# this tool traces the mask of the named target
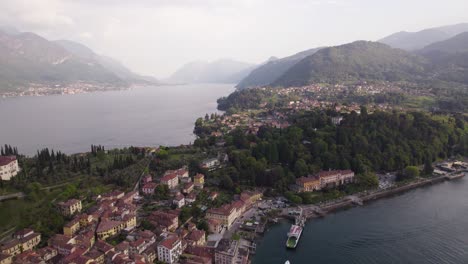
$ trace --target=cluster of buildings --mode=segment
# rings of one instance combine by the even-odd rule
[[[179,208],[180,208],[186,205],[194,203],[196,200],[196,190],[201,190],[204,188],[205,180],[205,176],[202,174],[196,174],[193,178],[189,176],[189,171],[185,168],[181,168],[176,170],[170,170],[166,171],[162,177],[160,178],[159,183],[153,181],[153,177],[150,175],[146,175],[142,177],[141,184],[141,189],[142,193],[146,196],[151,196],[155,193],[156,189],[159,185],[166,185],[170,191],[172,198],[172,204]]]
[[[57,209],[67,220],[61,233],[52,235],[48,240],[41,243],[41,234],[29,229],[22,230],[15,233],[11,240],[0,245],[0,264],[23,263],[58,263],[90,264],[123,263],[128,264],[161,262],[170,263],[204,264],[215,263],[248,263],[249,249],[243,246],[241,242],[229,239],[218,239],[214,241],[207,241],[207,233],[197,227],[190,219],[182,224],[179,219],[183,207],[195,202],[199,191],[203,189],[205,184],[205,177],[202,173],[190,177],[186,167],[175,170],[169,170],[155,183],[151,174],[141,177],[140,190],[143,195],[150,196],[154,194],[158,185],[166,185],[172,197],[167,202],[171,204],[173,209],[155,210],[144,216],[145,225],[138,228],[137,211],[142,198],[137,191],[130,192],[114,191],[95,197],[91,207],[83,205],[80,199],[72,199],[57,203]],[[229,229],[236,220],[262,197],[261,192],[247,191],[235,197],[235,201],[221,207],[206,210],[206,219],[210,232],[219,234],[224,229]],[[218,192],[211,192],[207,199],[214,200],[218,197]],[[207,169],[211,166],[210,161],[206,160]],[[143,226],[151,230],[144,230]]]
[[[9,181],[12,177],[16,176],[20,169],[18,163],[16,156],[0,156],[0,179],[5,181]]]
[[[461,161],[454,161],[452,162],[444,162],[436,165],[434,169],[434,174],[439,175],[446,175],[451,173],[460,172],[467,172],[468,170],[468,163]]]
[[[354,172],[350,170],[332,170],[328,171],[322,171],[314,175],[310,175],[306,177],[301,177],[296,179],[296,184],[292,188],[298,192],[310,192],[335,187],[353,182],[355,178]]]
[[[253,206],[256,202],[262,198],[262,192],[246,192],[248,191],[241,193],[239,199],[223,206],[218,208],[212,208],[207,210],[206,217],[211,232],[215,233],[219,233],[224,228],[229,229],[232,225],[242,214]]]
[[[15,91],[7,92],[0,93],[0,96],[6,98],[6,97],[29,96],[61,95],[70,94],[77,94],[88,93],[98,91],[104,91],[117,90],[128,89],[128,87],[119,87],[114,84],[104,84],[90,83],[79,81],[74,83],[64,84],[55,84],[51,85],[45,84],[31,83],[24,87],[19,87]]]
[[[237,128],[243,129],[248,133],[253,134],[257,134],[261,126],[268,126],[278,128],[286,128],[290,126],[290,125],[285,114],[278,111],[273,111],[272,113],[264,116],[259,116],[253,117],[248,113],[244,113],[228,115],[224,115],[219,119],[215,121],[219,123],[218,124],[219,130],[211,132],[211,136],[220,137],[225,133],[228,133],[233,130]]]
[[[5,243],[0,246],[0,263],[4,264],[5,263],[12,263],[14,257],[20,254],[24,251],[28,251],[33,249],[40,243],[41,239],[41,234],[37,233],[30,229],[24,229],[17,232],[13,235],[13,239]]]

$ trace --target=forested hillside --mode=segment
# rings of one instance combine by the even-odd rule
[[[354,112],[345,116],[344,121],[337,127],[332,125],[330,115],[323,111],[315,111],[298,114],[292,118],[293,125],[286,129],[279,129],[268,127],[262,127],[256,136],[252,134],[247,135],[241,130],[235,130],[226,137],[226,143],[229,150],[230,166],[220,173],[228,175],[233,182],[243,184],[258,186],[268,186],[284,190],[299,177],[322,170],[335,169],[351,169],[360,175],[369,172],[402,170],[407,166],[418,165],[449,157],[457,154],[468,155],[468,128],[465,120],[461,117],[456,118],[444,116],[439,117],[419,112],[405,113],[398,113],[376,112],[372,114],[367,114],[367,110],[363,107],[359,116]],[[202,138],[197,141],[209,140]],[[199,142],[195,144],[205,145]]]

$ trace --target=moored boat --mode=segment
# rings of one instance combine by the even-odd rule
[[[299,241],[300,237],[302,233],[302,227],[298,225],[292,225],[289,232],[288,233],[288,239],[286,243],[286,247],[292,249],[296,248]]]

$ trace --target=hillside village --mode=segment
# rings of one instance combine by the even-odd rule
[[[208,191],[207,201],[213,201],[218,197],[218,192],[205,190],[205,176],[199,173],[190,178],[187,168],[180,168],[175,170],[168,170],[158,179],[149,174],[142,175],[137,190],[125,193],[117,190],[93,197],[95,204],[84,208],[81,199],[73,199],[56,203],[56,209],[68,220],[63,227],[63,232],[52,236],[46,241],[41,241],[41,234],[29,229],[20,230],[13,235],[13,239],[1,244],[0,260],[1,264],[19,263],[145,263],[249,263],[249,247],[223,234],[232,229],[232,224],[247,211],[255,206],[262,197],[262,192],[246,191],[242,193],[232,202],[218,208],[202,206],[207,215],[201,220],[206,230],[197,228],[201,225],[191,218],[183,222],[180,221],[182,208],[188,208]],[[154,195],[158,190],[158,186],[163,186],[169,190],[169,199],[158,201],[165,204],[162,210],[155,210],[146,215],[142,214],[142,207],[155,202]],[[199,164],[208,169],[219,164],[207,161]]]

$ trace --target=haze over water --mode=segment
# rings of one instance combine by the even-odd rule
[[[46,147],[69,153],[89,151],[91,144],[101,144],[107,148],[135,146],[150,146],[167,145],[171,146],[191,143],[195,138],[193,134],[194,123],[197,118],[216,111],[216,101],[219,97],[229,95],[234,89],[233,85],[227,84],[195,84],[191,85],[144,87],[123,91],[114,91],[85,94],[57,96],[33,97],[24,97],[0,99],[0,144],[9,144],[13,146],[17,146],[20,153],[31,155],[38,149]]]
[[[375,201],[362,207],[358,207],[328,215],[324,218],[310,220],[306,225],[296,251],[285,249],[286,235],[292,223],[283,223],[273,226],[257,246],[257,253],[251,263],[260,264],[284,263],[287,259],[293,264],[305,263],[322,264],[359,264],[375,264],[414,263],[419,264],[468,263],[468,178],[460,179],[414,190],[395,197]]]

